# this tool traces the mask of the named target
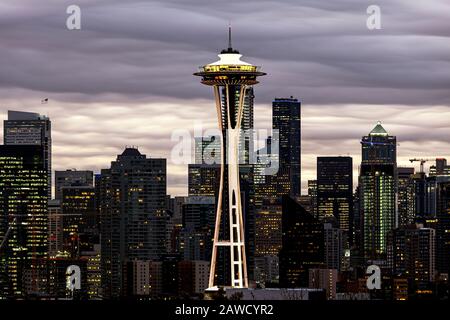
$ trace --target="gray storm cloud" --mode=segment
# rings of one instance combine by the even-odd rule
[[[206,0],[148,1],[76,1],[82,11],[82,31],[68,31],[65,27],[66,9],[73,1],[51,0],[3,0],[0,5],[0,114],[4,119],[9,108],[50,114],[53,122],[54,168],[61,169],[76,167],[99,169],[108,165],[125,145],[138,145],[148,156],[169,157],[173,143],[170,139],[173,130],[181,128],[192,130],[195,121],[203,121],[206,127],[214,127],[216,118],[210,90],[200,85],[192,75],[198,66],[216,60],[216,55],[226,44],[226,27],[231,20],[234,31],[234,44],[248,61],[262,66],[268,74],[255,89],[256,97],[255,117],[257,127],[270,127],[270,102],[274,97],[294,95],[302,100],[303,107],[303,176],[305,181],[315,176],[315,157],[321,155],[349,154],[353,156],[356,171],[360,152],[359,138],[370,131],[376,120],[382,120],[389,132],[398,136],[400,164],[408,165],[409,156],[450,156],[450,2],[443,0],[380,0],[376,1],[356,0],[327,1],[299,0],[271,1],[267,0],[227,1]],[[169,163],[169,192],[186,194],[186,167]],[[369,31],[366,27],[366,7],[371,4],[380,5],[382,14],[382,30]],[[42,97],[50,98],[49,104],[39,105]]]

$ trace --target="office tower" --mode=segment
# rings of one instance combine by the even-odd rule
[[[100,239],[99,221],[99,217],[96,206],[95,197],[95,190],[93,186],[65,186],[60,189],[61,195],[61,204],[63,216],[63,242],[64,250],[71,258],[79,257],[81,251],[93,251],[93,245],[99,243]]]
[[[437,158],[436,160],[436,164],[430,167],[430,171],[429,175],[432,176],[450,176],[450,165],[447,164],[447,160],[444,158]]]
[[[51,120],[46,116],[35,113],[16,111],[8,111],[8,119],[4,121],[4,135],[3,137],[5,145],[38,145],[42,146],[42,156],[44,163],[44,167],[48,175],[48,198],[51,199],[52,189],[52,149],[51,126]]]
[[[363,237],[362,233],[363,227],[363,219],[361,209],[360,188],[361,187],[357,186],[353,194],[353,216],[351,224],[353,227],[352,235],[350,237],[353,241],[352,246],[356,249],[363,250]]]
[[[338,275],[338,271],[335,269],[309,269],[309,284],[308,288],[313,289],[324,289],[326,293],[327,300],[332,300],[336,299],[336,287]]]
[[[395,229],[391,231],[389,236],[388,257],[388,262],[394,276],[403,276],[409,279],[410,283],[414,283],[413,288],[420,289],[429,289],[429,284],[434,281],[435,273],[435,229],[425,228],[419,224],[414,224]]]
[[[320,220],[325,221],[336,220],[339,228],[350,234],[351,230],[350,222],[353,214],[353,178],[352,157],[317,157],[317,206],[318,216]]]
[[[278,255],[282,245],[282,206],[277,202],[266,199],[256,211],[255,236],[255,279],[257,283],[263,286],[266,283],[273,283],[278,282],[279,276],[279,259]]]
[[[166,211],[166,159],[148,158],[136,148],[127,148],[111,164],[110,169],[101,170],[100,189],[102,282],[103,294],[108,298],[121,296],[124,292],[122,268],[128,260],[158,260],[165,251]]]
[[[282,288],[308,287],[308,273],[311,268],[324,268],[324,235],[323,224],[309,213],[299,204],[289,196],[285,195],[282,200],[282,246],[279,256],[279,262],[280,276],[279,281]]]
[[[436,226],[436,268],[439,273],[450,275],[450,177],[446,176],[437,178],[436,199],[436,217],[437,221]]]
[[[220,182],[220,165],[206,165],[188,164],[188,196],[215,196],[217,199],[218,195]]]
[[[396,227],[396,219],[395,214],[396,210],[395,201],[396,177],[396,136],[390,136],[382,126],[379,121],[374,128],[368,135],[363,137],[361,142],[362,146],[362,160],[359,179],[360,195],[360,211],[363,221],[363,231],[364,255],[366,259],[373,260],[382,260],[386,258],[387,238],[388,233]]]
[[[434,210],[429,207],[428,200],[427,183],[428,178],[424,172],[417,172],[411,176],[411,181],[410,181],[413,200],[409,207],[413,212],[414,217],[414,221],[417,220],[421,221],[425,219],[433,214],[429,209]]]
[[[330,223],[324,223],[324,249],[325,257],[324,255],[325,263],[326,267],[330,269],[335,269],[339,271],[341,270],[344,263],[345,254],[345,250],[348,248],[346,238],[347,234],[341,229],[335,227]]]
[[[0,256],[4,281],[1,289],[6,290],[3,295],[18,297],[23,297],[29,294],[38,294],[40,274],[45,264],[44,262],[48,255],[48,216],[47,212],[48,192],[48,179],[44,158],[43,147],[39,145],[0,145],[0,237],[2,241],[0,249]],[[32,283],[25,283],[26,279]]]
[[[89,251],[81,251],[80,255],[80,260],[86,261],[87,271],[86,279],[87,283],[87,294],[89,299],[92,300],[92,299],[96,300],[101,298],[101,251],[100,244],[95,243],[90,249]]]
[[[282,206],[277,203],[269,202],[264,202],[257,212],[256,223],[256,253],[258,256],[273,255],[278,255],[280,249],[282,244],[282,232],[281,228],[282,224]]]
[[[183,212],[182,214],[183,205],[186,201],[187,197],[182,196],[170,197],[168,194],[167,199],[167,211],[168,215],[167,228],[166,240],[167,242],[166,247],[168,253],[175,253],[179,250],[181,243],[181,235],[183,224]]]
[[[182,207],[182,223],[183,227],[182,232],[182,241],[183,247],[181,251],[184,256],[184,260],[203,260],[210,261],[211,257],[215,218],[215,198],[213,197],[190,196],[186,200]]]
[[[291,98],[276,98],[272,104],[272,129],[278,130],[279,156],[279,171],[277,175],[278,183],[280,186],[284,185],[287,193],[293,197],[297,197],[301,195],[301,104],[297,99]]]
[[[48,227],[49,241],[49,256],[54,257],[63,252],[63,218],[62,213],[61,204],[59,200],[49,200],[48,205]]]
[[[204,137],[195,137],[194,141],[195,145],[195,164],[207,164],[211,165],[215,164],[220,165],[221,157],[221,148],[220,143],[221,145],[220,137],[212,136],[206,136]]]
[[[55,199],[60,200],[62,197],[62,187],[79,186],[87,186],[92,187],[94,186],[93,181],[93,172],[84,170],[80,171],[73,169],[75,170],[55,171]]]
[[[317,180],[308,180],[308,195],[311,199],[311,206],[312,208],[310,213],[315,217],[318,218],[317,207]]]
[[[415,169],[411,168],[399,167],[397,172],[398,178],[397,199],[398,221],[398,226],[406,226],[414,223],[415,216],[414,207],[414,190],[412,181],[412,177],[415,173]]]
[[[253,87],[245,87],[245,94],[243,104],[242,116],[241,125],[240,129],[242,130],[240,134],[239,147],[239,155],[240,163],[245,164],[249,164],[250,160],[250,152],[253,152],[253,146],[254,148],[253,140],[254,136],[253,132],[254,124],[254,92]],[[238,117],[238,109],[235,109],[236,115]],[[225,104],[226,99],[222,99]],[[226,96],[223,94],[223,98]]]
[[[242,288],[248,287],[246,247],[244,228],[244,216],[241,199],[239,155],[239,146],[242,140],[242,119],[244,111],[244,102],[248,93],[248,88],[258,83],[257,77],[265,75],[257,67],[240,60],[241,56],[238,51],[234,50],[231,45],[231,29],[228,49],[222,51],[217,62],[203,66],[195,75],[202,77],[201,83],[214,87],[216,106],[218,115],[219,127],[222,133],[221,156],[228,161],[221,161],[220,190],[217,205],[216,223],[209,283],[210,289],[216,286],[216,262],[218,254],[218,249],[222,251],[228,249],[229,263],[228,273],[230,274],[230,281],[223,282],[220,285]],[[224,275],[225,270],[220,274]]]

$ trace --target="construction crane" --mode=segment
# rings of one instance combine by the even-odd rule
[[[422,159],[415,158],[413,159],[409,159],[409,160],[411,163],[416,162],[420,162],[420,172],[423,173],[424,173],[424,164],[428,161],[435,161],[435,159],[426,159],[420,158]]]

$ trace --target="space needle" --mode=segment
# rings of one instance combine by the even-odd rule
[[[258,83],[257,77],[265,75],[258,67],[241,60],[242,55],[231,47],[231,28],[230,26],[228,49],[224,50],[218,55],[220,59],[216,62],[201,67],[194,75],[201,77],[201,83],[213,87],[219,127],[222,134],[221,145],[221,153],[220,180],[216,211],[214,236],[209,278],[209,290],[214,290],[218,288],[216,284],[216,273],[218,250],[219,246],[229,251],[229,266],[231,283],[225,285],[225,287],[238,288],[248,288],[248,282],[244,233],[244,225],[240,186],[239,163],[239,146],[240,132],[246,92],[247,88]]]

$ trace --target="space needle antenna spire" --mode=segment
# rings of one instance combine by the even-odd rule
[[[232,49],[232,34],[231,23],[229,23],[228,38],[228,48],[231,49]]]

